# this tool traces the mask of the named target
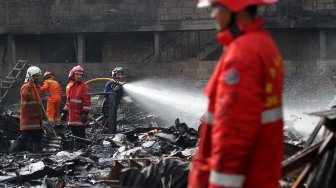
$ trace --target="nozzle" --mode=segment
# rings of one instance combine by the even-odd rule
[[[127,82],[123,82],[115,80],[114,79],[114,83],[119,85],[123,85],[128,83]]]

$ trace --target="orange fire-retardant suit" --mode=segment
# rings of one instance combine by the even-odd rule
[[[25,147],[25,143],[29,140],[33,141],[32,142],[33,152],[36,153],[41,152],[43,149],[41,143],[42,131],[42,127],[41,120],[42,110],[39,104],[38,99],[41,92],[40,86],[38,86],[38,81],[41,74],[41,70],[36,66],[32,66],[27,69],[27,72],[25,82],[22,86],[20,90],[20,134],[15,142],[11,145],[10,152],[15,153],[28,149]]]
[[[45,92],[48,98],[47,99],[47,106],[46,111],[48,118],[50,122],[61,122],[61,112],[62,92],[60,84],[55,80],[55,79],[51,72],[47,72],[44,74],[45,80],[41,88],[42,91]]]
[[[283,127],[282,104],[283,82],[284,71],[283,63],[277,48],[269,33],[263,29],[263,18],[259,18],[246,24],[236,23],[235,34],[230,29],[220,32],[217,38],[222,45],[227,47],[220,59],[204,91],[209,100],[208,110],[202,120],[199,147],[193,159],[189,175],[188,188],[236,188],[240,187],[249,188],[278,188],[281,171],[281,161],[283,157]],[[236,4],[242,1],[216,0],[219,2]]]

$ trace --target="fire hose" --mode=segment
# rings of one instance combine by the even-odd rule
[[[112,81],[114,83],[122,85],[126,84],[126,82],[122,82],[111,78],[94,78],[96,79],[92,79],[85,82],[87,84],[98,81]]]

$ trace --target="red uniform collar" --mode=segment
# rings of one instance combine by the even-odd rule
[[[248,33],[262,28],[264,22],[264,18],[262,17],[261,17],[257,19],[253,21],[252,21],[245,25],[239,22],[236,23],[236,26],[238,30],[239,28],[238,32],[240,31],[241,34]],[[226,46],[228,46],[235,38],[231,30],[229,29],[227,29],[221,32],[217,35],[217,39],[221,45]]]

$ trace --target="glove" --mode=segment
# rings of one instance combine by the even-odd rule
[[[87,123],[88,119],[88,112],[83,112],[82,116],[81,117],[81,122],[83,123]]]
[[[66,121],[67,116],[68,112],[69,111],[64,111],[64,109],[61,115],[61,119],[62,121]]]
[[[116,80],[117,81],[114,81],[115,84],[123,86],[121,85],[123,85],[127,83],[128,82],[124,82]]]
[[[28,79],[29,85],[33,85],[34,81],[34,79],[35,78],[31,77]]]

